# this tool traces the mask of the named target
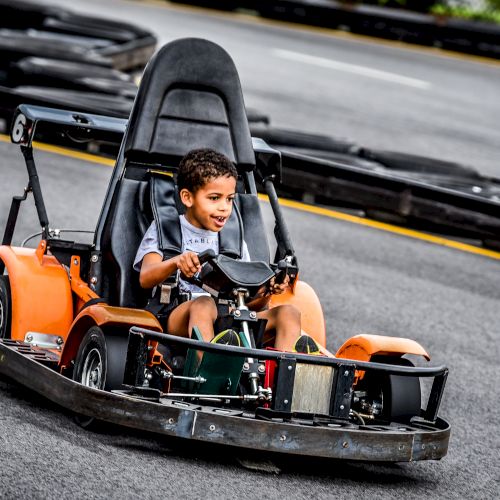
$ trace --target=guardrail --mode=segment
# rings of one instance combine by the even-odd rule
[[[310,202],[317,202],[321,204],[360,209],[369,217],[386,222],[462,237],[480,240],[484,247],[500,250],[500,199],[497,195],[474,193],[476,187],[487,185],[496,192],[500,192],[500,183],[493,179],[480,178],[476,179],[455,177],[442,178],[443,185],[438,185],[433,175],[416,175],[379,171],[372,171],[356,166],[354,161],[340,163],[297,153],[286,149],[282,151],[283,171],[283,180],[280,193]]]

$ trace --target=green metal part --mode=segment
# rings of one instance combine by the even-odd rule
[[[187,355],[184,370],[184,376],[191,377],[200,377],[206,380],[204,383],[186,382],[185,388],[191,392],[199,394],[223,394],[232,395],[236,394],[243,366],[245,360],[245,356],[238,356],[206,352],[201,355],[201,352],[194,349],[189,349]],[[192,333],[192,338],[204,342],[198,327],[194,327]],[[240,334],[244,346],[243,335]]]

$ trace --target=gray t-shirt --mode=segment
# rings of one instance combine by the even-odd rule
[[[188,251],[199,253],[208,249],[213,249],[217,255],[219,252],[219,246],[218,233],[193,226],[183,215],[179,216],[181,229],[182,241],[181,253]],[[163,253],[158,246],[158,238],[156,225],[153,221],[145,234],[137,251],[133,266],[136,271],[140,272],[143,258],[149,253],[156,253],[163,257]],[[184,280],[179,279],[179,287],[181,292],[203,293],[202,289]],[[247,244],[243,240],[242,251],[242,261],[251,261],[249,254]]]

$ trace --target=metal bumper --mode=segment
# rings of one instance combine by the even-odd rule
[[[164,398],[159,402],[152,402],[120,394],[91,389],[69,379],[18,352],[0,341],[0,373],[26,386],[69,410],[120,425],[165,435],[264,451],[307,456],[352,460],[398,462],[439,459],[446,455],[451,428],[444,420],[438,419],[432,426],[427,424],[420,429],[413,426],[382,427],[345,425],[315,426],[260,420],[236,410],[229,410],[176,401]]]

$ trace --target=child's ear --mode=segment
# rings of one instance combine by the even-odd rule
[[[193,204],[193,198],[192,194],[188,189],[184,188],[179,192],[179,196],[182,203],[188,208],[190,208]]]

